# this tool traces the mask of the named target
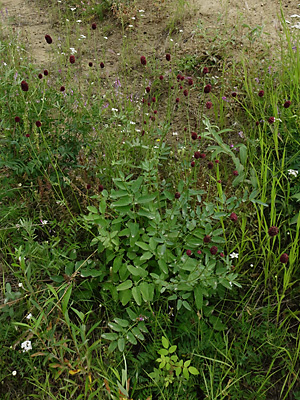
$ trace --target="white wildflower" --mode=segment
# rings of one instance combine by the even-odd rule
[[[239,254],[234,252],[230,254],[230,257],[233,258],[238,258],[239,255],[237,255]]]
[[[298,171],[297,170],[289,169],[288,171],[289,175],[291,175],[295,177],[297,177],[298,173]]]
[[[77,50],[75,48],[71,47],[70,49],[71,51],[72,56],[73,55],[77,53]]]
[[[27,318],[28,320],[32,318],[32,314],[30,313],[26,316],[26,320]]]
[[[28,352],[26,351],[32,350],[32,348],[31,341],[27,340],[28,341],[24,341],[21,345],[22,350],[23,348],[23,352]]]
[[[12,370],[12,375],[15,376],[16,376],[17,372],[15,369],[13,372]]]

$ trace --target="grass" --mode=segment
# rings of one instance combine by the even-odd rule
[[[298,36],[283,23],[280,51],[274,56],[267,47],[263,52],[264,61],[254,57],[255,44],[263,48],[260,29],[241,25],[228,38],[225,31],[213,37],[200,23],[194,33],[207,49],[205,55],[180,52],[174,42],[182,40],[176,25],[190,12],[180,0],[175,16],[161,30],[168,33],[166,45],[156,52],[140,27],[144,11],[135,3],[59,4],[49,7],[50,14],[62,33],[46,32],[54,41],[48,44],[49,58],[43,65],[34,65],[26,59],[20,43],[11,34],[1,39],[0,87],[1,98],[0,199],[1,281],[0,332],[2,343],[0,362],[0,397],[4,399],[184,399],[300,399],[299,362],[299,192],[299,70]],[[236,45],[244,27],[245,50],[237,55]],[[155,13],[161,19],[172,3],[157,5]],[[119,39],[119,46],[105,38],[107,34]]]

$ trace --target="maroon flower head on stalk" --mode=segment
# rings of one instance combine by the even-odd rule
[[[175,195],[175,199],[179,199],[180,197],[181,196],[179,192],[176,192]]]
[[[279,232],[279,231],[278,227],[274,226],[271,226],[268,230],[268,232],[269,236],[273,237],[277,235]]]
[[[269,117],[268,121],[271,125],[272,124],[275,122],[275,117]]]
[[[93,65],[92,61],[91,63],[90,61],[88,65],[90,66],[88,67],[90,67],[94,66]]]
[[[40,121],[36,121],[36,123],[35,123],[38,128],[41,127],[42,123]]]
[[[203,74],[205,74],[209,73],[209,71],[207,67],[204,67],[203,70]]]
[[[259,98],[260,97],[263,97],[264,95],[264,91],[262,90],[261,89],[258,93]]]
[[[157,114],[157,110],[152,111],[155,113],[153,114]]]
[[[208,101],[206,104],[206,108],[209,109],[211,109],[213,104],[211,103],[213,102]]]
[[[177,77],[177,81],[180,81],[181,77],[181,74],[178,74]]]
[[[49,44],[53,43],[52,42],[52,39],[50,35],[46,34],[45,37],[46,42]]]
[[[97,26],[96,23],[92,23],[92,25],[91,26],[93,30],[96,30]]]
[[[195,162],[193,160],[190,165],[192,166],[190,167],[195,167]]]
[[[198,249],[197,254],[201,255],[202,253],[200,249],[199,251]]]
[[[289,108],[291,104],[291,101],[287,100],[289,101],[285,101],[284,106],[284,108]]]
[[[183,81],[185,79],[184,76],[181,76],[180,80]]]
[[[197,138],[197,133],[196,132],[192,132],[191,135],[192,140],[196,140]]]
[[[104,190],[104,186],[100,184],[98,187],[99,192],[102,192]]]
[[[288,254],[287,253],[283,253],[280,257],[280,262],[286,264],[288,262],[289,258]]]
[[[209,169],[213,169],[214,164],[212,164],[214,163],[210,161],[209,163],[208,161],[208,165],[207,165]]]
[[[232,212],[230,215],[229,219],[230,217],[230,221],[231,220],[235,222],[236,222],[238,218],[236,213]]]
[[[150,88],[148,85],[145,90],[146,90],[147,93],[149,93],[151,89]]]
[[[236,97],[237,95],[237,93],[236,92],[232,92],[232,97]]]
[[[44,70],[44,75],[47,76],[49,74],[48,70]]]
[[[27,92],[29,88],[28,84],[24,79],[21,83],[21,87],[22,91]]]
[[[211,240],[211,236],[207,235],[206,235],[203,240],[205,244],[206,243],[209,243]]]
[[[61,86],[60,89],[61,92],[64,92],[65,91],[65,87],[63,86]]]
[[[40,79],[44,78],[43,77],[43,76],[40,72],[38,75],[39,80]]]
[[[186,250],[187,257],[188,255],[190,257],[192,255],[192,251],[190,250]]]
[[[28,134],[24,135],[28,138],[30,137],[30,134]]]
[[[234,176],[238,176],[239,175],[237,170],[234,170],[233,173]]]
[[[210,93],[212,88],[213,87],[209,84],[205,86],[204,89],[204,93]]]
[[[161,81],[164,79],[163,75],[160,75],[159,78]]]
[[[200,156],[200,158],[204,159],[206,156],[206,154],[205,153],[201,153]]]
[[[87,190],[91,189],[91,185],[89,184],[86,185]]]
[[[179,103],[179,98],[176,98],[175,102],[176,100],[176,103]]]
[[[102,62],[101,61],[100,66],[103,70],[104,66],[104,63]]]
[[[197,150],[194,154],[194,158],[197,159],[199,159],[201,156],[200,152],[198,151]]]
[[[73,55],[71,55],[69,59],[70,63],[73,64],[75,63],[75,56]]]
[[[140,58],[141,64],[145,66],[147,64],[146,57],[145,56],[141,56],[141,60]]]
[[[183,92],[184,96],[188,96],[188,91],[186,88]]]
[[[182,90],[183,88],[182,84],[181,86],[180,84],[179,89]]]
[[[156,102],[156,98],[154,97],[152,97],[152,102],[155,103]]]
[[[210,249],[210,253],[213,255],[216,255],[218,251],[218,248],[216,246],[212,246]]]
[[[166,53],[166,60],[169,61],[170,61],[171,57],[172,56],[168,53],[167,55]]]
[[[259,125],[259,121],[256,121],[255,125],[256,124],[257,127]]]
[[[190,78],[188,78],[188,85],[191,86],[193,85],[193,80]]]
[[[20,122],[20,117],[16,116],[15,118],[15,122],[18,123]]]

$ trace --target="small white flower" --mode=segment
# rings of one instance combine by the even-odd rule
[[[78,23],[79,23],[83,22],[80,20],[75,21]]]
[[[133,17],[130,18],[133,20],[137,19],[133,16]]]
[[[77,50],[76,49],[71,47],[70,49],[71,51],[72,56],[73,55],[77,53]]]
[[[18,283],[18,287],[23,288],[24,288],[23,283]]]
[[[86,38],[86,36],[82,34],[82,35],[79,36],[84,39]]]
[[[12,375],[15,376],[16,376],[17,372],[18,371],[13,370],[15,371],[12,371]]]
[[[238,258],[239,255],[237,255],[239,254],[234,252],[230,254],[230,257],[233,258]]]
[[[173,42],[173,39],[170,39],[171,42]]]
[[[28,320],[32,318],[32,314],[30,313],[26,316],[26,320],[27,318]]]
[[[297,177],[298,173],[298,171],[296,170],[289,169],[288,171],[289,175],[294,175],[292,176]]]
[[[40,220],[41,224],[44,225],[48,224],[48,221],[46,220]]]
[[[135,26],[131,25],[128,25],[128,28],[133,28]]]
[[[117,112],[118,112],[118,109],[116,108],[112,108],[112,111]]]
[[[131,126],[132,125],[135,125],[136,123],[132,121],[130,121]]]
[[[32,348],[31,341],[27,340],[29,341],[24,341],[21,345],[22,350],[23,348],[23,352],[28,352],[26,351],[32,350]]]
[[[250,267],[253,267],[255,265],[251,264],[250,263]]]
[[[70,9],[71,11],[75,11],[76,9],[76,7],[71,7]]]
[[[108,40],[107,39],[109,38],[105,36],[104,39]]]
[[[178,136],[178,132],[173,132],[172,135],[174,136]]]
[[[145,11],[141,9],[142,10],[139,10],[140,13],[144,13]]]

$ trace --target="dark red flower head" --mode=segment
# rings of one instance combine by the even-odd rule
[[[179,103],[180,99],[179,101],[179,98],[176,98],[175,102],[176,100],[176,103]]]
[[[44,78],[43,77],[43,76],[40,72],[38,75],[39,80],[40,79]]]
[[[35,123],[37,127],[41,127],[42,123],[40,121],[36,121],[36,123]]]
[[[100,66],[103,70],[104,66],[104,63],[102,62],[101,61]]]
[[[101,193],[104,189],[104,186],[100,184],[98,187],[98,189]]]
[[[65,91],[65,87],[63,86],[61,86],[60,89],[61,92],[64,92]]]
[[[91,187],[90,183],[89,185],[88,183],[86,187],[87,189],[88,191]]]
[[[146,90],[147,93],[149,93],[151,89],[150,88],[148,85],[145,90]]]
[[[198,139],[196,138],[198,137],[196,132],[192,132],[191,134],[191,138],[194,140]]]
[[[236,92],[232,92],[232,96],[235,97],[237,96],[237,93]]]
[[[155,103],[156,102],[156,98],[154,97],[152,97],[152,102]]]
[[[90,67],[94,66],[93,65],[92,61],[91,63],[90,61],[88,65],[90,66],[88,67]]]
[[[190,78],[188,78],[188,85],[191,86],[193,85],[193,80]]]
[[[204,93],[210,93],[212,88],[213,87],[209,84],[205,86],[204,89]]]
[[[259,121],[256,121],[255,125],[256,124],[257,127],[259,125]]]
[[[274,226],[271,226],[268,230],[268,232],[269,236],[273,237],[277,235],[279,232],[279,231],[278,227]]]
[[[290,102],[289,100],[284,103],[284,108],[289,108],[291,104],[291,100]]]
[[[70,63],[73,64],[75,63],[75,56],[73,55],[71,55],[69,59]]]
[[[259,98],[260,97],[263,97],[264,95],[264,91],[262,90],[261,89],[258,93]]]
[[[183,92],[184,96],[188,96],[188,91],[186,88]]]
[[[45,37],[46,42],[49,44],[53,43],[52,42],[52,39],[50,35],[46,34]]]
[[[184,80],[184,76],[181,76],[180,80],[183,81]]]
[[[187,256],[191,256],[192,255],[192,251],[190,250],[186,250],[186,252]]]
[[[214,165],[213,162],[209,161],[211,162],[208,162],[208,165],[207,165],[209,169],[212,169]]]
[[[218,248],[216,246],[212,246],[210,249],[210,253],[213,255],[216,255],[218,251]]]
[[[146,57],[145,56],[141,56],[141,60],[140,58],[141,64],[145,66],[147,64]]]
[[[171,57],[172,56],[168,53],[167,55],[166,53],[166,60],[169,61],[170,61]]]
[[[191,163],[191,167],[195,167],[195,162],[193,160]]]
[[[229,219],[230,217],[230,221],[231,220],[235,222],[236,222],[238,218],[236,213],[232,212],[230,215]]]
[[[92,27],[93,30],[95,30],[97,26],[96,23],[92,23],[91,27]]]
[[[29,88],[28,85],[28,83],[27,82],[23,80],[21,83],[21,87],[22,91],[23,91],[27,92]]]
[[[272,124],[275,122],[275,117],[269,117],[268,121],[271,125]]]
[[[280,262],[286,264],[288,262],[289,258],[288,254],[287,253],[283,253],[280,257]]]
[[[164,79],[163,75],[160,75],[159,79],[162,80]]]
[[[44,70],[44,75],[47,76],[49,74],[48,70]]]
[[[211,109],[213,104],[211,103],[213,102],[208,101],[206,104],[206,108],[209,109]]]
[[[175,195],[175,199],[179,199],[180,197],[181,196],[179,192],[176,192]]]
[[[207,67],[204,67],[203,70],[203,74],[205,74],[209,73],[209,71]]]
[[[205,244],[206,243],[209,243],[211,240],[211,236],[207,235],[206,235],[203,240]]]
[[[15,118],[15,122],[18,123],[20,122],[20,117],[16,116]]]
[[[194,154],[194,158],[197,159],[199,159],[201,156],[200,152],[198,151],[197,150]]]
[[[206,156],[206,154],[205,153],[201,153],[200,156],[200,158],[204,159]]]
[[[177,76],[177,80],[178,82],[181,78],[181,74],[178,74]]]
[[[237,170],[234,170],[233,173],[234,176],[238,176],[239,175]]]

